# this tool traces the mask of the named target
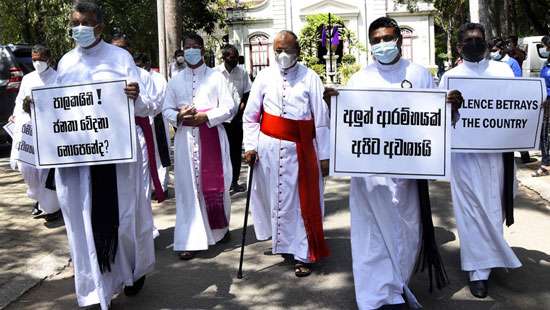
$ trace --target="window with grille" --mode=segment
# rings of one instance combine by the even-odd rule
[[[402,28],[401,31],[403,41],[402,46],[402,57],[411,61],[413,60],[413,31],[410,29],[406,28]]]
[[[258,34],[251,37],[249,41],[250,43],[250,66],[251,70],[250,75],[251,79],[253,80],[259,71],[260,71],[264,68],[269,66],[269,41],[267,36],[262,34]]]

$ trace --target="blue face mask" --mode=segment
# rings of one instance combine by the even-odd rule
[[[73,27],[71,28],[72,32],[72,37],[78,46],[85,48],[91,46],[96,40],[96,38],[94,32],[94,27],[79,25],[80,26]]]
[[[392,41],[388,42],[381,42],[372,46],[372,52],[375,59],[382,64],[389,64],[395,60],[399,53],[399,49],[397,45],[396,41]]]
[[[184,56],[185,60],[188,64],[193,66],[197,64],[202,60],[201,49],[197,48],[191,48],[184,50]]]

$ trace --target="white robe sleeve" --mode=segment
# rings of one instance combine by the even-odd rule
[[[325,160],[330,158],[330,136],[329,117],[327,105],[323,99],[324,87],[319,77],[316,74],[312,73],[311,84],[310,103],[315,124],[316,130],[316,139],[318,156],[318,160]]]
[[[178,126],[177,115],[178,117],[179,110],[177,106],[177,97],[172,85],[174,84],[169,82],[166,88],[163,106],[162,111],[164,117],[168,120],[171,125],[177,128]]]
[[[30,90],[28,86],[29,80],[29,76],[27,75],[28,76],[24,76],[21,82],[19,90],[15,100],[15,104],[13,113],[12,113],[16,118],[19,117],[25,113],[27,113],[23,111],[23,102],[25,98],[26,97],[31,95]]]
[[[218,75],[216,83],[216,88],[218,96],[217,101],[218,99],[217,107],[210,110],[206,112],[208,119],[207,125],[211,128],[221,124],[226,121],[231,120],[236,113],[237,109],[237,106],[230,93],[229,88],[225,79],[220,73],[216,72],[216,75]]]
[[[263,92],[262,73],[260,73],[252,85],[249,97],[243,115],[243,140],[245,151],[257,151],[257,147],[259,139],[261,111],[262,110]]]
[[[139,117],[143,117],[154,116],[156,111],[158,111],[160,102],[151,97],[148,91],[152,83],[150,75],[148,75],[141,77],[138,70],[139,70],[131,58],[130,57],[127,65],[128,71],[128,77],[130,82],[138,82],[140,91],[138,98],[134,102],[134,115]]]

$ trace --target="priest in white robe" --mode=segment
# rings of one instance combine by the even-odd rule
[[[273,40],[277,63],[259,72],[253,84],[243,118],[245,158],[250,164],[256,158],[250,205],[256,236],[260,240],[272,239],[272,253],[289,255],[295,262],[295,274],[299,277],[311,274],[311,264],[329,255],[323,231],[323,176],[328,175],[329,141],[329,118],[327,106],[323,100],[323,85],[318,75],[314,71],[296,62],[300,51],[296,35],[289,31],[280,31]]]
[[[58,65],[57,85],[84,83],[112,79],[126,79],[130,82],[125,90],[135,107],[137,141],[138,149],[136,162],[122,164],[85,167],[63,168],[57,170],[56,185],[59,200],[64,217],[74,266],[76,295],[80,306],[99,304],[102,310],[108,309],[112,298],[124,288],[124,293],[128,296],[136,295],[143,286],[146,274],[153,270],[155,261],[153,237],[153,226],[149,188],[151,176],[144,177],[143,170],[152,159],[145,150],[151,143],[146,143],[148,118],[157,111],[156,101],[150,100],[145,94],[140,92],[144,87],[140,80],[138,69],[129,53],[125,50],[104,42],[100,37],[103,27],[102,13],[97,5],[91,2],[79,2],[74,5],[70,20],[72,36],[78,46],[63,56]],[[98,211],[100,215],[100,220],[94,220],[94,216]],[[106,178],[98,179],[99,175]]]
[[[504,216],[503,207],[505,194],[513,195],[513,189],[505,188],[505,183],[513,184],[514,180],[506,180],[504,176],[505,165],[502,153],[464,153],[452,152],[451,167],[452,171],[451,184],[453,206],[456,219],[460,242],[461,264],[463,270],[469,273],[469,284],[472,295],[482,299],[488,295],[488,281],[492,267],[517,268],[522,265],[503,237],[503,226]],[[513,78],[514,74],[507,64],[486,59],[487,53],[484,28],[481,24],[467,23],[460,28],[458,37],[459,47],[464,62],[443,75],[440,87],[445,88],[447,83],[447,78],[453,76],[460,76],[473,78],[480,77],[504,77]]]
[[[55,83],[57,77],[57,73],[50,65],[50,61],[51,53],[49,49],[41,45],[34,45],[31,54],[35,71],[29,73],[23,77],[19,91],[15,101],[15,106],[10,121],[14,123],[17,130],[15,140],[20,140],[22,125],[32,126],[31,121],[30,111],[24,111],[24,101],[32,96],[31,91],[33,87],[37,87],[51,85]],[[54,174],[54,169],[38,169],[31,165],[15,159],[17,150],[17,146],[14,142],[12,146],[10,162],[13,169],[18,167],[28,188],[27,193],[28,197],[36,201],[35,207],[39,212],[37,215],[43,216],[47,222],[57,219],[61,216],[57,195],[53,187],[53,180],[48,180],[48,175]],[[47,181],[52,183],[48,186]]]
[[[373,176],[352,178],[350,192],[351,228],[351,236],[354,282],[358,309],[417,309],[421,307],[408,285],[413,272],[425,267],[432,270],[438,287],[444,286],[447,280],[434,238],[427,181]],[[401,57],[402,36],[398,24],[392,18],[382,17],[372,22],[369,28],[369,38],[374,62],[352,76],[345,87],[354,89],[371,88],[434,88],[433,77],[428,70]],[[455,108],[462,101],[459,92],[451,92],[448,97],[448,102]],[[334,89],[327,89],[325,96],[329,97],[338,94]]]
[[[204,43],[202,38],[195,34],[189,34],[184,41],[184,56],[188,67],[171,78],[168,84],[162,113],[177,130],[175,137],[175,181],[176,203],[176,222],[174,230],[174,249],[182,260],[192,259],[198,251],[207,250],[209,246],[229,239],[230,201],[229,191],[232,172],[228,142],[223,123],[231,120],[237,108],[230,94],[225,78],[218,72],[204,65]]]

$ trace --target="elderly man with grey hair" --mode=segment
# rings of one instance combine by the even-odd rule
[[[273,46],[276,57],[276,63],[259,72],[253,84],[243,118],[245,158],[248,163],[254,163],[254,178],[251,188],[251,209],[257,238],[261,240],[272,238],[272,254],[281,254],[294,260],[294,271],[297,278],[311,274],[311,265],[330,254],[324,238],[323,225],[323,176],[328,175],[329,141],[329,118],[327,106],[323,100],[324,87],[318,74],[297,62],[300,52],[300,46],[296,35],[289,31],[281,31],[275,36]]]

